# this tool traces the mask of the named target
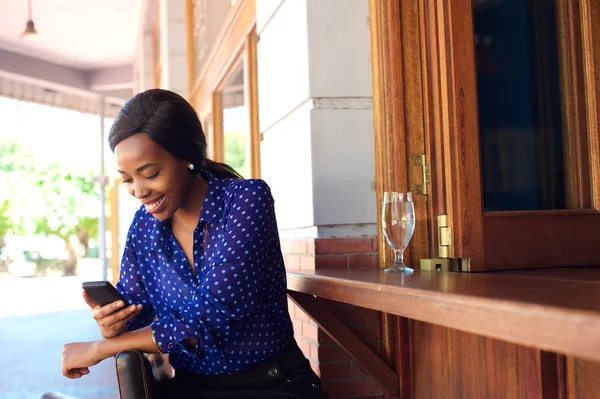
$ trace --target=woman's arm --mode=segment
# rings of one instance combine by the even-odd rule
[[[159,353],[159,348],[154,341],[151,328],[149,326],[140,329],[123,333],[115,337],[96,341],[71,343],[64,345],[62,355],[62,369],[63,375],[69,378],[78,378],[89,373],[89,367],[94,365],[107,358],[114,356],[123,350],[134,349],[147,353]]]
[[[124,350],[131,349],[135,349],[147,353],[159,353],[158,348],[154,342],[150,326],[148,326],[137,330],[129,331],[112,338],[96,341],[96,347],[97,357],[101,360],[111,357]]]

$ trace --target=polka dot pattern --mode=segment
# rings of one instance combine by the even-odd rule
[[[270,357],[293,339],[293,331],[287,307],[285,270],[280,247],[273,199],[268,185],[260,179],[220,179],[209,173],[203,174],[208,186],[199,221],[194,233],[193,259],[196,272],[195,277],[182,249],[172,233],[169,221],[161,222],[146,212],[143,205],[136,214],[129,231],[117,289],[131,302],[144,304],[144,310],[129,322],[130,328],[135,329],[151,325],[155,338],[164,351],[170,353],[170,361],[174,368],[206,375],[229,374],[249,367]],[[183,341],[189,337],[196,339],[198,343],[195,348],[187,348]]]

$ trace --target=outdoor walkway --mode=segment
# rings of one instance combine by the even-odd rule
[[[98,330],[89,310],[81,297],[81,281],[102,279],[97,269],[85,272],[79,277],[7,278],[0,278],[0,399],[38,399],[44,392],[56,392],[82,399],[108,399],[119,398],[113,361],[109,358],[92,368],[90,374],[78,380],[69,380],[61,375],[61,357],[62,345],[66,342],[85,341],[99,338]]]

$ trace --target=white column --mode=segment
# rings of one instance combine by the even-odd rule
[[[140,37],[140,42],[138,45],[134,61],[135,81],[134,94],[153,88],[153,71],[152,48],[152,33],[143,33]]]
[[[368,0],[257,0],[257,30],[260,36],[258,47],[258,60],[260,111],[260,126],[263,137],[261,148],[261,168],[263,177],[272,188],[276,201],[277,215],[282,238],[307,237],[345,237],[377,234],[371,72],[370,41]]]
[[[105,173],[105,162],[104,158],[105,136],[104,132],[105,128],[104,119],[105,121],[105,98],[101,95],[99,99],[100,149],[100,170],[98,180],[100,187],[100,207],[99,230],[99,254],[102,264],[102,280],[108,280],[108,265],[106,253],[106,203],[105,192],[107,179]]]
[[[175,92],[187,98],[188,94],[188,88],[186,30],[185,0],[160,0],[159,4],[160,44],[161,52],[160,56],[161,60],[161,88],[167,89]]]

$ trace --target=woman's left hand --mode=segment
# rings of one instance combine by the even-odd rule
[[[62,372],[64,376],[72,379],[79,378],[89,373],[89,367],[97,364],[101,360],[97,354],[97,348],[96,341],[91,342],[81,342],[65,344],[63,347],[62,356]]]

